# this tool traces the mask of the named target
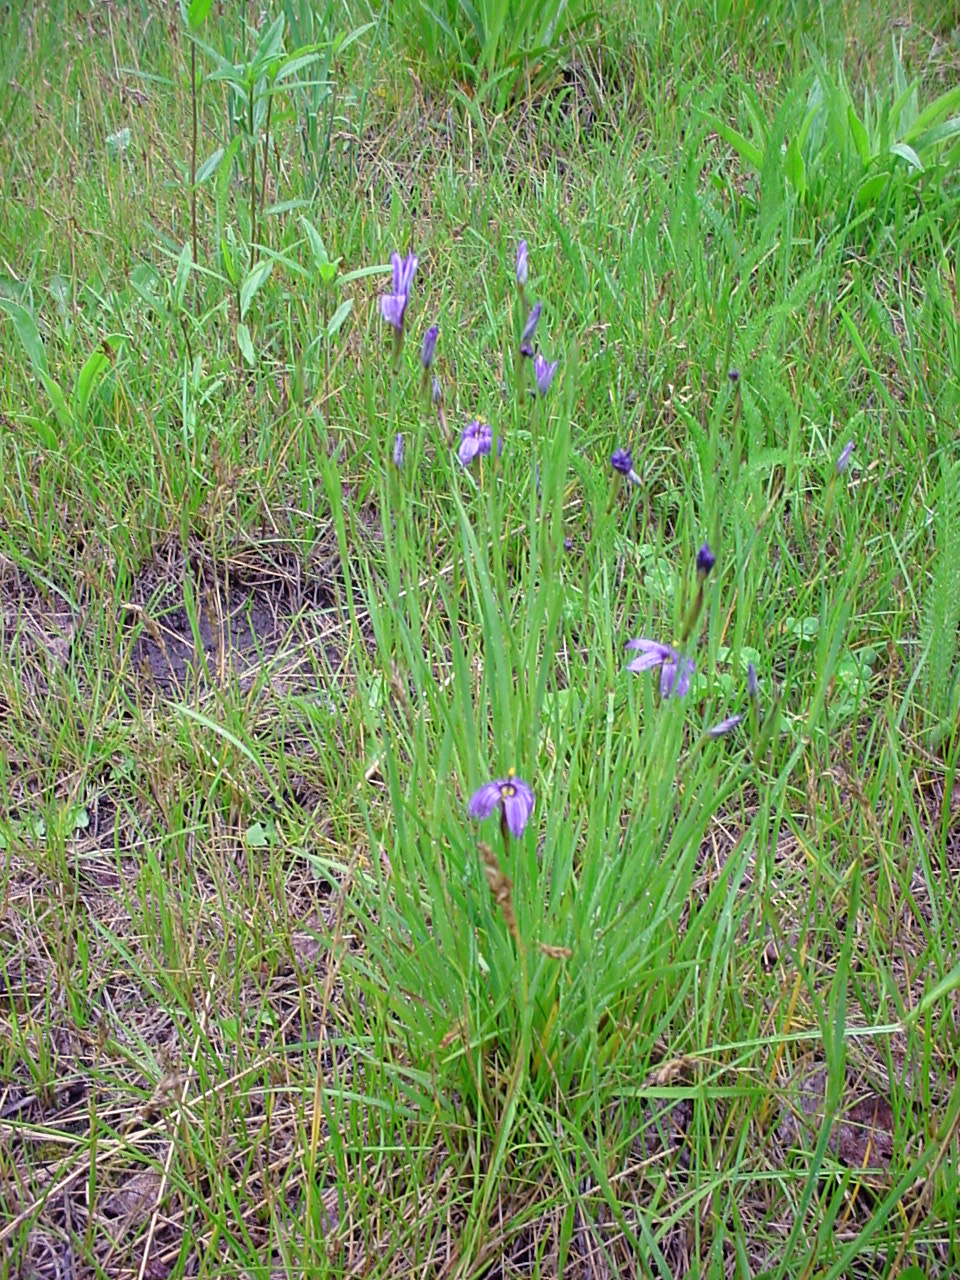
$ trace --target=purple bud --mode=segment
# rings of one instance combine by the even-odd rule
[[[696,566],[698,576],[705,578],[712,570],[715,564],[715,558],[707,542],[705,542],[699,550],[697,555]]]
[[[537,389],[540,396],[546,396],[558,368],[559,361],[549,362],[538,352],[534,359],[534,372]]]
[[[628,449],[617,448],[613,453],[610,460],[613,469],[623,475],[628,476],[632,469],[632,452]]]
[[[424,370],[429,370],[432,364],[438,339],[438,325],[434,324],[428,328],[424,334],[421,353],[421,363]]]
[[[438,378],[434,376],[432,384],[432,400],[433,404],[438,405],[442,402],[442,389],[441,384]]]
[[[748,694],[751,699],[757,699],[759,694],[759,688],[757,674],[755,666],[751,660],[747,668],[747,688]]]
[[[836,467],[836,473],[839,475],[844,473],[848,468],[855,447],[856,441],[851,439],[843,449],[837,460]]]
[[[528,248],[526,239],[521,239],[517,247],[516,264],[516,276],[518,285],[522,288],[528,283]]]
[[[530,311],[522,333],[520,350],[523,355],[532,358],[533,354],[532,339],[537,327],[542,310],[542,302],[537,302]]]
[[[731,368],[728,373],[728,377],[731,383],[735,386],[739,383],[740,377],[740,371],[736,368]]]
[[[711,738],[719,738],[728,734],[742,722],[743,716],[738,714],[726,718],[707,730],[707,735]]]
[[[399,432],[395,437],[393,453],[393,464],[398,470],[402,469],[404,458],[404,436]]]

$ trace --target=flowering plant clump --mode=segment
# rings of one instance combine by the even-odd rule
[[[470,817],[476,820],[483,820],[490,816],[497,808],[501,808],[501,826],[516,839],[521,838],[533,812],[535,804],[535,796],[530,786],[510,770],[505,778],[491,780],[475,791],[468,802],[467,811]]]

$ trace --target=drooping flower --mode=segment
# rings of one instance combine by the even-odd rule
[[[521,838],[533,812],[535,804],[534,794],[530,786],[510,770],[506,778],[491,780],[474,792],[468,803],[467,810],[470,817],[477,820],[487,819],[499,806],[502,811],[502,824],[516,840]]]
[[[528,248],[526,239],[521,239],[518,244],[516,259],[516,276],[518,284],[521,289],[528,283]]]
[[[639,486],[641,482],[639,476],[633,468],[631,451],[627,449],[617,448],[611,456],[610,461],[614,471],[624,476],[633,484]]]
[[[403,466],[404,456],[404,438],[402,433],[396,433],[393,454],[393,463],[397,470],[401,470]]]
[[[733,731],[743,721],[743,715],[737,714],[726,718],[707,730],[707,736],[714,739],[722,737]]]
[[[836,474],[841,475],[848,469],[856,444],[856,440],[850,440],[844,447],[839,456],[836,463]]]
[[[628,671],[640,673],[660,666],[660,695],[665,698],[672,696],[683,698],[689,690],[692,677],[695,673],[695,662],[691,659],[682,657],[670,646],[642,637],[628,641],[625,648],[639,652],[639,656],[628,663]]]
[[[734,367],[729,370],[728,377],[731,383],[735,386],[739,383],[740,377],[740,373],[738,369]]]
[[[528,315],[521,337],[520,351],[522,355],[532,358],[534,354],[532,340],[537,327],[542,310],[542,302],[536,302]]]
[[[707,542],[705,542],[699,550],[697,555],[696,566],[698,577],[706,578],[712,570],[716,562],[713,554]]]
[[[429,370],[432,364],[437,344],[439,330],[437,323],[429,327],[424,334],[421,353],[421,364],[424,371]]]
[[[490,426],[475,419],[464,427],[458,449],[458,458],[464,466],[468,466],[478,455],[486,455],[491,452],[493,440],[492,430]]]
[[[402,332],[405,311],[408,304],[412,282],[418,262],[417,257],[412,253],[403,259],[395,252],[390,256],[393,270],[392,292],[381,296],[380,300],[381,310],[384,320],[394,328],[398,334]]]
[[[549,362],[538,352],[534,359],[534,371],[537,390],[540,396],[545,396],[549,390],[559,365],[559,361]]]

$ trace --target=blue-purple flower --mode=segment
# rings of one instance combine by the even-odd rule
[[[404,438],[402,433],[396,433],[393,454],[393,463],[397,470],[401,470],[403,466],[404,456]]]
[[[424,334],[421,353],[421,364],[424,371],[429,370],[433,361],[437,343],[439,330],[437,323],[429,327]]]
[[[493,440],[492,430],[489,425],[478,420],[474,420],[464,427],[458,449],[458,458],[464,466],[468,466],[477,456],[490,454]]]
[[[856,440],[850,440],[844,447],[839,456],[836,463],[836,472],[839,476],[847,470],[855,448]]]
[[[381,296],[380,300],[381,310],[384,320],[392,326],[398,333],[402,333],[405,310],[408,304],[412,282],[418,262],[417,257],[412,253],[403,259],[395,252],[390,256],[393,270],[392,292]]]
[[[516,259],[516,276],[518,284],[521,289],[528,283],[528,248],[526,239],[521,239],[518,244]]]
[[[639,476],[633,468],[631,451],[627,449],[617,448],[611,456],[610,461],[614,471],[624,476],[633,484],[639,486],[641,482]]]
[[[660,667],[660,695],[665,698],[672,696],[683,698],[689,690],[692,677],[695,673],[695,662],[691,659],[681,657],[672,647],[643,637],[628,641],[625,648],[638,651],[639,656],[628,663],[628,671],[639,673]]]
[[[559,361],[549,362],[538,352],[534,359],[534,371],[537,390],[540,396],[545,396],[548,392],[558,368]]]
[[[505,778],[492,780],[482,786],[471,796],[467,808],[470,817],[477,820],[487,819],[499,806],[502,811],[502,823],[506,831],[516,839],[520,839],[534,810],[535,798],[531,788],[511,770]]]
[[[707,542],[705,542],[698,551],[696,563],[697,577],[706,578],[712,570],[716,562],[713,554]]]
[[[537,327],[542,310],[542,302],[536,302],[528,315],[521,337],[520,351],[522,355],[532,358],[534,354],[532,340]]]

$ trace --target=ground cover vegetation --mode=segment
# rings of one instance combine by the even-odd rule
[[[2,5],[0,199],[0,1277],[677,1276],[809,1278],[958,1275],[960,735],[960,312],[956,268],[960,199],[960,16],[954,4],[693,0],[672,4],[275,0],[268,4],[49,1]]]

